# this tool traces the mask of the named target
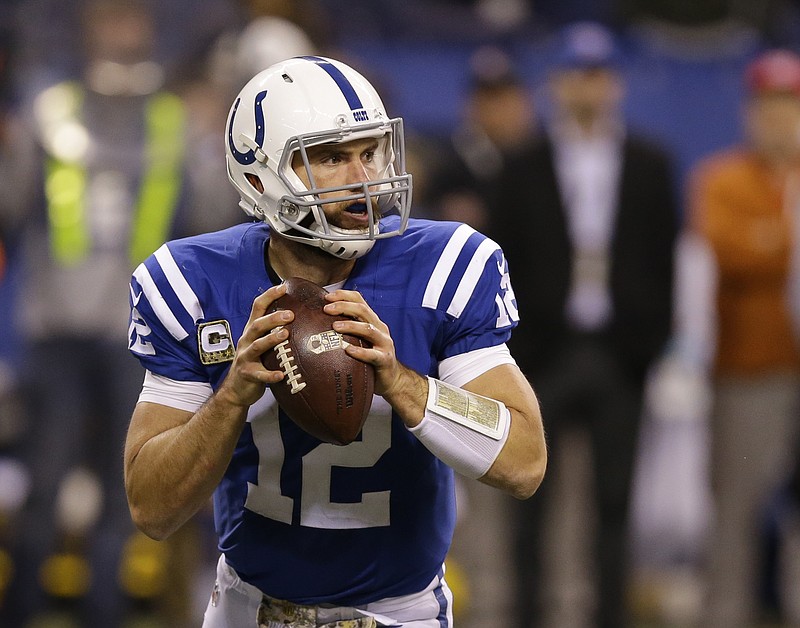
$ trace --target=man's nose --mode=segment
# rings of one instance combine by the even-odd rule
[[[365,164],[358,160],[354,160],[350,165],[348,173],[348,177],[351,183],[358,183],[368,181],[372,178],[371,177]]]

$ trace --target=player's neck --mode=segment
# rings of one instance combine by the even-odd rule
[[[345,280],[349,275],[356,261],[337,258],[316,247],[311,246],[282,237],[278,234],[271,234],[267,249],[267,258],[266,262],[282,280],[293,276],[303,278],[322,286],[330,285]]]

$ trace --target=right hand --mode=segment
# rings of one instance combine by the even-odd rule
[[[228,373],[216,394],[236,406],[249,407],[263,396],[267,386],[282,380],[284,376],[282,371],[270,371],[264,367],[261,358],[264,353],[271,350],[289,336],[286,328],[276,329],[292,321],[295,315],[289,310],[280,310],[270,314],[266,314],[273,302],[286,293],[286,286],[282,284],[272,287],[254,299],[249,319],[237,344],[235,356]]]

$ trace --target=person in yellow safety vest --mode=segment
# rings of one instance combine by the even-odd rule
[[[45,166],[45,192],[47,203],[51,254],[58,263],[68,265],[76,264],[85,259],[92,246],[92,236],[86,209],[88,176],[87,165],[88,137],[82,134],[83,127],[81,116],[85,92],[77,82],[68,82],[51,87],[39,97],[37,112],[47,155]],[[184,109],[179,97],[169,93],[159,91],[146,98],[144,114],[145,134],[141,180],[129,231],[129,259],[133,268],[164,242],[169,234],[180,189],[183,151]],[[65,142],[63,136],[78,133],[77,141]]]
[[[185,203],[186,113],[181,99],[164,88],[164,72],[153,56],[156,35],[152,10],[134,0],[87,0],[81,33],[86,55],[81,77],[49,87],[36,98],[31,109],[41,155],[41,204],[27,215],[21,251],[22,276],[17,312],[25,344],[23,377],[31,394],[25,456],[32,480],[30,497],[21,516],[14,563],[15,575],[0,612],[0,624],[22,626],[40,618],[54,598],[71,600],[80,613],[75,621],[88,628],[122,625],[142,582],[129,586],[131,573],[119,574],[132,529],[123,488],[121,454],[127,422],[141,386],[140,372],[127,354],[128,308],[125,286],[132,270],[167,239],[186,234],[181,227],[182,208]]]

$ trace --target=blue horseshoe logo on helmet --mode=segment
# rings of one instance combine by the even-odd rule
[[[252,164],[256,159],[254,150],[250,149],[244,152],[238,151],[234,143],[232,132],[235,118],[241,98],[237,98],[232,111],[228,127],[228,142],[230,151],[238,163],[245,165]],[[261,104],[267,93],[266,89],[255,96],[255,120],[256,126],[255,143],[260,147],[262,146],[265,134],[264,113]]]

